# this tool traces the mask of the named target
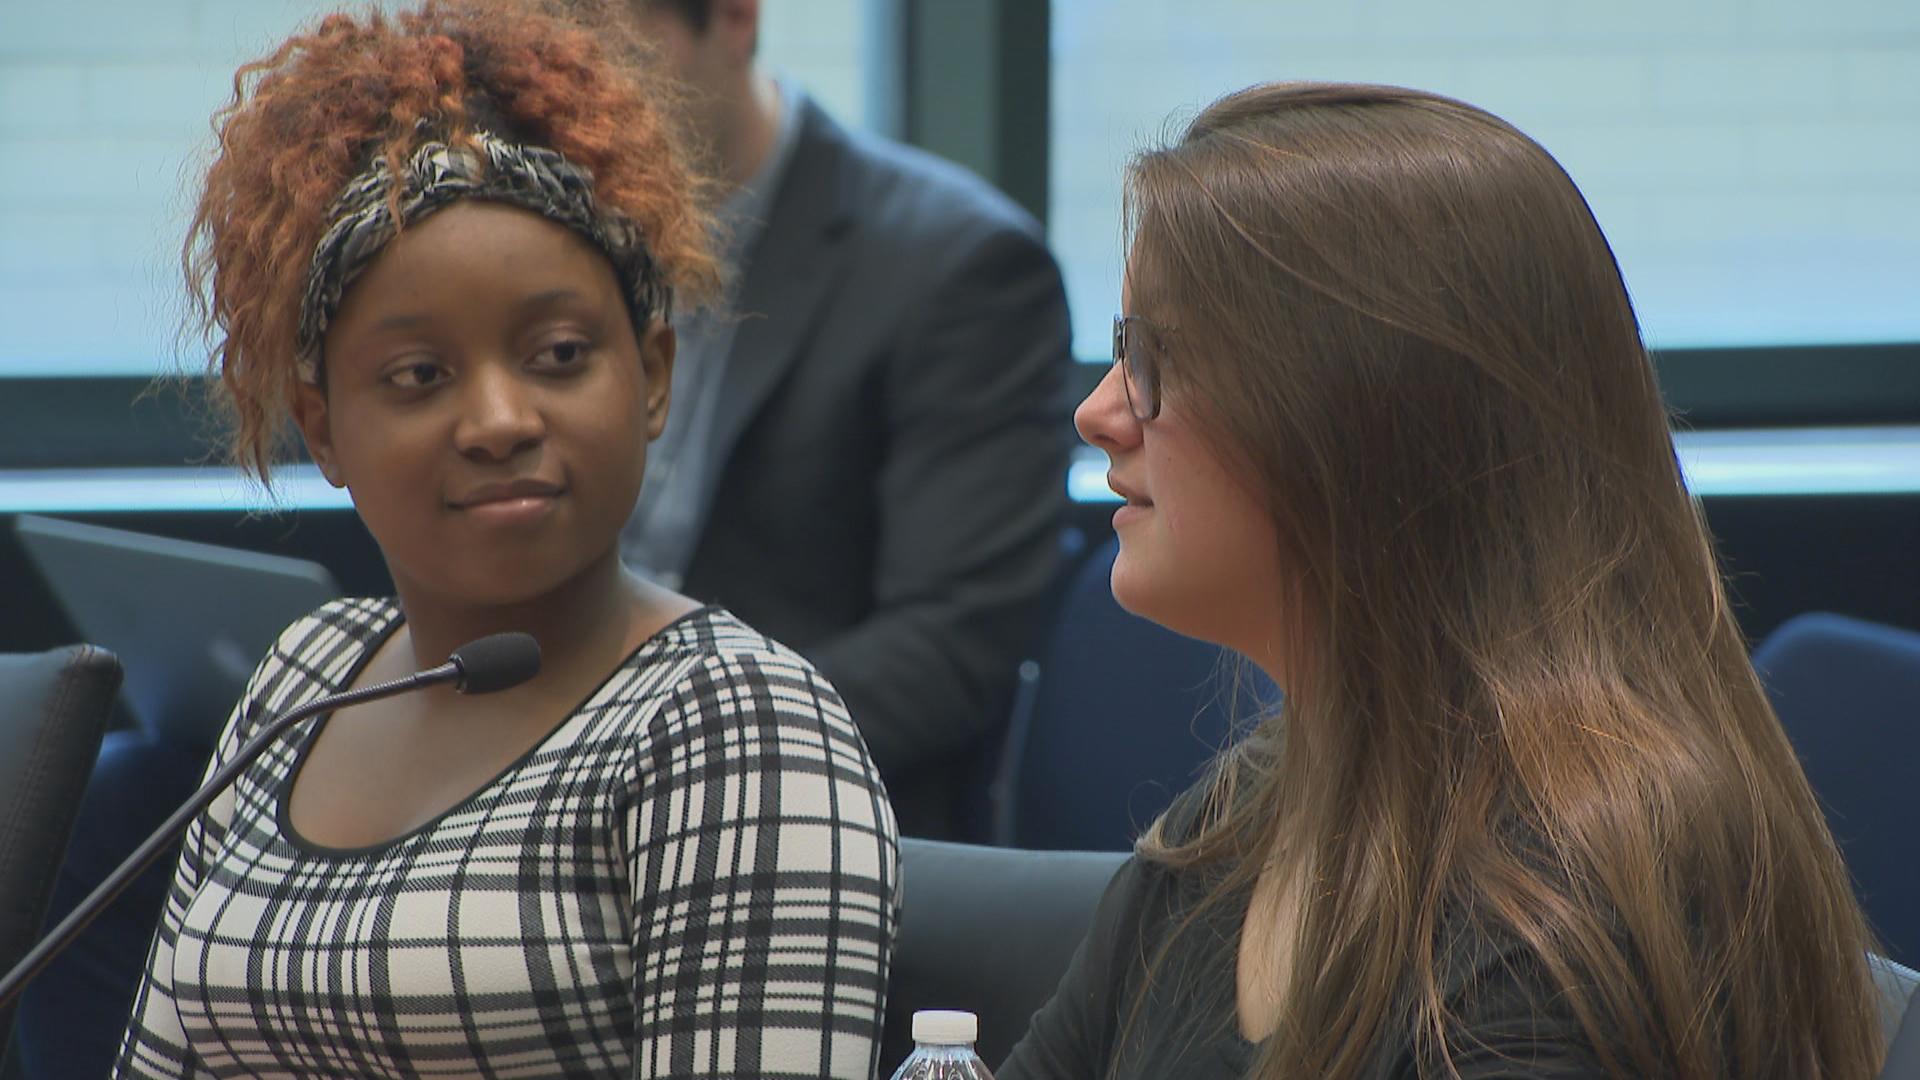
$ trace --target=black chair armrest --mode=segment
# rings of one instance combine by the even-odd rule
[[[12,968],[30,949],[40,933],[53,886],[121,678],[121,667],[113,653],[81,644],[38,654],[0,655],[0,973]],[[0,1010],[0,1051],[11,1025],[12,1009]]]

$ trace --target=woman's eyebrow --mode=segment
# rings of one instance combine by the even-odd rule
[[[420,313],[401,312],[383,317],[374,322],[370,330],[377,332],[411,329],[415,328],[429,321],[428,315]]]

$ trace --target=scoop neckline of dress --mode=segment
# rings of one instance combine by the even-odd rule
[[[437,829],[447,818],[463,810],[524,767],[621,672],[643,654],[675,637],[688,622],[721,614],[722,608],[704,603],[664,624],[622,657],[573,707],[565,711],[535,742],[496,773],[455,802],[418,825],[392,837],[367,845],[341,847],[323,844],[306,837],[293,825],[290,808],[291,794],[313,746],[333,715],[331,711],[316,716],[301,739],[292,768],[279,784],[275,797],[275,818],[279,835],[292,847],[310,857],[341,860],[359,859],[380,855]],[[406,622],[406,616],[396,600],[384,599],[393,611],[388,622],[369,641],[346,675],[343,686],[349,686],[393,634]]]

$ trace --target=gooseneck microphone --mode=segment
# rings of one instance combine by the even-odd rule
[[[483,694],[506,690],[532,679],[540,670],[541,656],[537,641],[527,633],[509,632],[485,636],[457,649],[445,663],[405,677],[351,691],[321,697],[268,722],[39,943],[0,980],[0,1010],[4,1010],[42,969],[63,951],[145,868],[168,849],[172,840],[282,734],[294,724],[315,714],[450,682],[462,693]]]

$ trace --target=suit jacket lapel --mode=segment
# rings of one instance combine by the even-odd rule
[[[738,320],[715,413],[711,460],[723,471],[739,438],[801,351],[815,318],[839,275],[846,246],[838,242],[853,222],[843,175],[846,136],[813,102],[803,102],[797,144],[775,200],[769,223],[748,263],[732,313]]]

